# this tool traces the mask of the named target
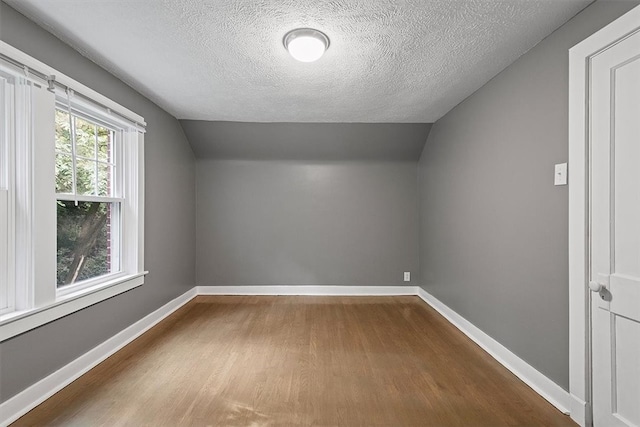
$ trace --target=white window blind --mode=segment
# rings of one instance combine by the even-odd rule
[[[13,258],[14,236],[12,218],[12,201],[13,195],[10,190],[13,179],[11,156],[13,152],[13,128],[12,124],[13,110],[13,88],[10,77],[0,71],[0,314],[12,311],[15,305],[15,285],[13,265]]]

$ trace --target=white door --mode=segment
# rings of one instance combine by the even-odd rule
[[[590,193],[590,276],[592,323],[593,422],[596,427],[623,426],[640,426],[640,21],[637,29],[591,58],[589,86],[590,102]]]

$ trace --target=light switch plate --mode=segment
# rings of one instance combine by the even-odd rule
[[[554,181],[554,185],[558,186],[563,185],[567,185],[567,163],[563,163],[561,164],[556,164],[555,167]]]
[[[410,272],[404,272],[404,282],[410,282],[411,278],[410,277]]]

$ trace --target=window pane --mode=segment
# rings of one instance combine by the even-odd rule
[[[56,156],[56,167],[55,171],[56,175],[56,192],[58,193],[73,194],[73,167],[71,155],[67,155],[58,153]]]
[[[76,169],[77,173],[76,180],[76,190],[78,195],[96,195],[96,162],[82,159],[78,159],[76,162]]]
[[[98,124],[90,120],[79,117],[72,114],[73,124],[76,132],[69,132],[69,114],[62,109],[57,109],[56,114],[56,186],[58,194],[75,194],[79,196],[99,196],[110,197],[114,195],[114,188],[116,183],[114,173],[116,167],[115,162],[114,149],[116,132],[109,128]]]
[[[68,113],[60,110],[56,110],[55,114],[56,136],[56,150],[67,153],[71,153],[71,141],[69,127],[70,129],[69,117]]]
[[[112,150],[113,132],[106,128],[102,127],[98,127],[98,160],[106,162],[112,162]]]
[[[76,134],[76,155],[92,159],[96,159],[96,152],[95,125],[92,123],[78,117],[75,118]]]
[[[117,232],[116,215],[119,204],[115,203],[81,202],[77,204],[71,201],[57,201],[57,287],[71,284],[117,271],[119,267],[112,264],[112,259],[117,259],[111,240],[112,232]]]
[[[104,163],[98,163],[98,196],[112,196],[112,189],[112,169],[111,165]]]

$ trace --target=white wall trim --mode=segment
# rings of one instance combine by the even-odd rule
[[[418,296],[437,311],[451,323],[478,345],[540,395],[565,414],[569,414],[571,403],[570,394],[543,374],[471,323],[436,298],[421,288],[418,288]]]
[[[589,264],[588,251],[589,240],[588,213],[589,147],[590,143],[589,124],[589,80],[591,59],[626,37],[637,28],[637,24],[640,20],[640,5],[584,40],[569,50],[569,292],[569,387],[572,398],[571,416],[580,426],[591,425],[591,372],[589,332],[590,314],[590,293],[587,289]]]
[[[197,286],[198,295],[288,295],[345,296],[393,296],[416,295],[417,290],[417,286],[352,286],[330,285],[322,286],[308,285],[255,285],[253,286]]]
[[[192,289],[181,295],[94,348],[50,375],[11,398],[0,405],[0,425],[5,426],[13,422],[94,367],[141,335],[155,325],[191,300],[197,295],[196,288]]]
[[[570,416],[578,425],[582,426],[586,426],[587,404],[585,401],[574,395],[570,393]]]

